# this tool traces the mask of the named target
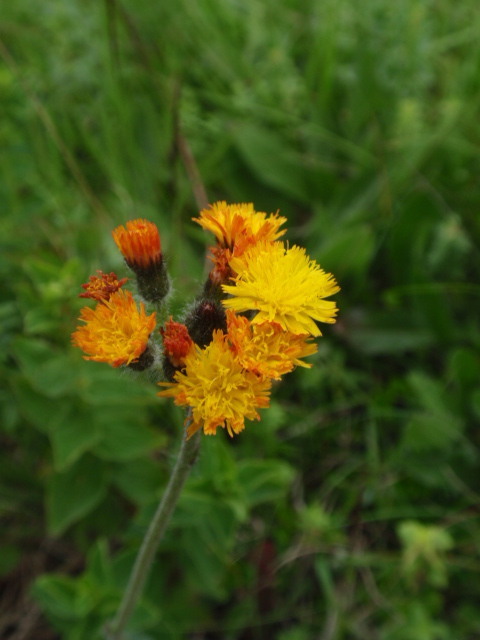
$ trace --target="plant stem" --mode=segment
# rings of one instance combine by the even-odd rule
[[[197,458],[199,449],[201,430],[198,430],[189,440],[183,437],[179,453],[174,468],[163,496],[150,524],[139,551],[119,608],[113,621],[106,626],[105,635],[108,640],[122,640],[124,630],[141,594],[150,570],[154,556],[179,498],[184,484]]]

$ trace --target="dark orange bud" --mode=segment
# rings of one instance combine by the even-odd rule
[[[214,264],[213,268],[208,276],[213,285],[218,286],[222,284],[227,284],[230,279],[234,276],[234,274],[229,264],[229,261],[231,257],[231,253],[229,249],[226,249],[220,246],[210,248],[211,255],[209,257]]]
[[[114,241],[124,257],[127,264],[136,274],[139,292],[148,302],[159,303],[167,295],[170,285],[168,276],[163,258],[159,231],[155,224],[144,219],[138,219],[126,222],[126,227],[119,225],[112,233]]]
[[[193,341],[189,335],[187,327],[183,324],[176,322],[171,318],[165,324],[165,328],[160,328],[160,332],[162,336],[164,345],[164,353],[174,367],[181,368],[184,364],[185,358],[194,345]]]
[[[157,226],[153,223],[145,219],[136,219],[126,222],[126,228],[122,225],[118,226],[112,233],[114,241],[130,267],[135,271],[138,269],[147,269],[155,263],[161,262],[162,256],[160,236]]]
[[[81,285],[86,292],[79,294],[79,297],[84,298],[91,298],[100,302],[108,300],[112,294],[118,291],[128,280],[128,278],[117,279],[119,278],[113,271],[109,274],[104,273],[100,270],[97,270],[98,275],[92,275],[87,283]]]

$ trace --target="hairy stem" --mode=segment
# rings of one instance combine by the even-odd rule
[[[118,611],[112,622],[107,625],[104,636],[109,640],[122,640],[124,630],[141,594],[147,578],[157,549],[180,496],[183,486],[198,455],[201,430],[199,430],[188,440],[183,437],[179,453],[165,492],[155,513],[143,541],[134,565]]]

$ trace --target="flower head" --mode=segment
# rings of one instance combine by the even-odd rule
[[[111,296],[109,300],[97,304],[95,308],[85,307],[81,310],[80,320],[84,323],[72,335],[72,341],[74,345],[82,349],[85,353],[84,359],[108,363],[114,367],[135,363],[145,351],[147,347],[149,337],[155,326],[155,312],[147,317],[144,305],[140,303],[140,311],[129,291],[120,290]]]
[[[325,273],[316,262],[307,256],[305,249],[295,246],[287,249],[282,242],[264,243],[253,246],[240,257],[234,257],[231,261],[231,267],[237,273],[233,285],[222,285],[223,291],[233,297],[223,300],[224,307],[240,312],[250,310],[258,310],[252,323],[276,322],[285,330],[297,335],[306,334],[317,336],[322,335],[315,321],[334,323],[337,310],[335,303],[324,299],[338,292],[339,288],[332,274]]]
[[[282,329],[280,325],[274,322],[264,322],[260,324],[252,324],[246,317],[235,314],[232,310],[227,310],[228,340],[232,350],[243,367],[261,377],[266,378],[279,379],[283,375],[291,371],[296,365],[308,368],[312,366],[300,359],[317,352],[317,345],[310,342],[311,338],[307,335],[296,335]]]
[[[143,269],[147,269],[162,261],[162,254],[160,236],[157,226],[153,223],[145,219],[136,219],[127,222],[125,227],[122,225],[118,226],[112,233],[114,241],[130,267],[134,270]]]
[[[269,214],[255,211],[252,203],[228,204],[222,201],[214,204],[200,212],[200,218],[192,218],[205,229],[210,231],[217,237],[218,245],[210,248],[210,258],[214,265],[209,277],[213,285],[220,285],[226,283],[235,275],[231,267],[231,259],[235,256],[240,256],[250,247],[262,241],[272,242],[284,234],[286,230],[280,230],[281,226],[287,219],[276,214]]]
[[[191,408],[192,420],[187,432],[189,437],[203,426],[204,433],[208,435],[215,434],[217,427],[226,428],[231,437],[244,429],[245,418],[252,420],[260,418],[256,408],[268,407],[269,400],[270,381],[261,379],[253,373],[244,369],[227,343],[223,332],[217,329],[214,333],[212,342],[203,350],[197,346],[185,357],[185,370],[175,372],[175,383],[160,383],[167,388],[159,393],[160,397],[174,397],[175,404]]]
[[[92,275],[87,283],[81,285],[85,292],[78,295],[83,298],[91,298],[97,301],[103,301],[107,300],[127,282],[128,278],[117,279],[119,278],[113,271],[109,274],[104,273],[100,270],[97,270],[98,275]]]
[[[165,323],[165,327],[160,329],[163,340],[165,354],[174,367],[179,367],[184,366],[185,358],[192,348],[194,343],[189,334],[187,327],[183,324],[176,322],[171,318]]]
[[[214,204],[200,212],[200,217],[193,220],[214,234],[221,246],[233,250],[236,245],[243,245],[242,249],[262,240],[274,241],[286,232],[278,229],[287,219],[276,214],[267,215],[266,213],[255,211],[252,203],[230,204],[222,201]]]

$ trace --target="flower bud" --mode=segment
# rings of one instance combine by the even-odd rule
[[[117,279],[119,278],[113,271],[109,274],[104,273],[100,270],[96,270],[98,275],[90,275],[89,282],[81,285],[85,292],[78,295],[83,298],[91,298],[97,301],[108,301],[112,294],[117,292],[128,280],[128,278]]]
[[[194,348],[194,344],[189,334],[186,326],[180,323],[176,322],[171,318],[165,324],[165,328],[160,328],[160,332],[162,336],[164,347],[163,370],[166,378],[171,381],[174,379],[175,372],[182,369],[185,363],[185,359],[189,352]]]
[[[220,303],[213,299],[201,299],[193,308],[187,316],[185,323],[190,336],[195,343],[202,348],[208,345],[212,340],[214,330],[220,329],[225,332],[227,331],[226,316],[225,311]]]
[[[124,257],[127,264],[136,274],[139,292],[147,302],[158,303],[168,294],[170,286],[169,280],[162,254],[160,237],[158,229],[155,224],[144,219],[137,219],[126,222],[126,228],[122,225],[118,226],[112,233],[115,243]]]

